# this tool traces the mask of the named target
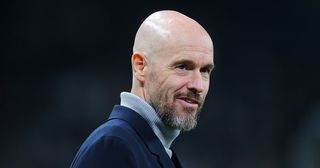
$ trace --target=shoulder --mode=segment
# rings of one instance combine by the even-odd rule
[[[80,148],[73,162],[71,167],[101,167],[99,166],[109,164],[113,165],[115,164],[121,167],[121,166],[125,160],[126,164],[122,166],[126,167],[134,167],[137,163],[138,158],[134,154],[135,150],[139,143],[138,137],[133,129],[129,124],[121,120],[111,120],[102,125],[95,130],[85,141]]]
[[[133,128],[126,122],[122,120],[116,119],[108,121],[93,131],[89,136],[84,143],[84,144],[91,145],[89,144],[106,143],[116,141],[120,143],[125,143],[129,142],[133,139],[138,138],[138,136]]]

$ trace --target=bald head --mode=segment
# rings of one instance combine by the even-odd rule
[[[198,45],[202,47],[206,47],[213,50],[213,46],[212,41],[209,35],[203,27],[198,23],[194,20],[190,18],[185,15],[175,11],[167,10],[159,11],[152,14],[142,23],[136,34],[135,40],[133,48],[133,53],[138,53],[143,54],[148,57],[156,55],[161,55],[162,52],[168,50],[178,47],[177,45]]]

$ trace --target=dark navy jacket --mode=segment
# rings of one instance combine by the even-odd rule
[[[137,113],[127,107],[116,105],[113,109],[107,122],[96,129],[85,141],[80,148],[72,163],[71,168],[178,168],[182,167],[173,151],[172,159],[171,160],[160,141],[146,121]]]

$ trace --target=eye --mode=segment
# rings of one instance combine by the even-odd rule
[[[188,66],[185,64],[180,64],[176,66],[177,69],[184,70],[188,70]]]
[[[202,67],[201,72],[209,74],[211,73],[211,69],[207,68],[203,68]]]

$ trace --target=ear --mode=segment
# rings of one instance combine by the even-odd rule
[[[132,68],[134,77],[138,80],[138,81],[143,83],[145,80],[145,71],[144,71],[146,67],[146,63],[144,55],[143,55],[140,53],[134,53],[132,56],[131,60],[132,64]]]

